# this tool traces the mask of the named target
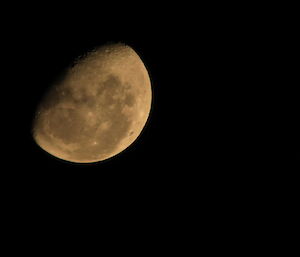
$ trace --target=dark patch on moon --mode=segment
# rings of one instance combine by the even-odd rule
[[[134,105],[135,101],[135,97],[131,94],[127,94],[125,98],[124,103],[130,107],[132,107]]]
[[[108,75],[108,77],[105,81],[100,84],[97,90],[97,95],[101,95],[108,90],[109,90],[109,93],[115,93],[120,86],[121,83],[117,76],[115,76],[111,74],[112,75]]]

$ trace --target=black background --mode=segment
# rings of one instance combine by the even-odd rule
[[[199,176],[205,177],[212,168],[207,162],[207,148],[209,139],[198,131],[198,127],[205,114],[202,109],[206,104],[200,102],[207,97],[198,93],[207,89],[201,86],[206,79],[207,68],[207,52],[210,48],[211,40],[204,35],[198,40],[199,35],[208,33],[205,28],[198,30],[198,23],[189,26],[182,16],[170,10],[159,12],[160,8],[146,11],[144,6],[137,12],[135,6],[130,13],[118,7],[89,6],[87,11],[81,10],[77,13],[57,7],[53,10],[46,5],[41,9],[33,8],[30,12],[19,5],[17,13],[4,19],[2,58],[3,69],[2,86],[2,146],[4,150],[2,155],[1,186],[7,220],[13,220],[13,225],[23,238],[28,238],[32,231],[37,235],[42,234],[46,231],[64,237],[60,233],[68,230],[72,234],[87,227],[110,227],[107,237],[119,227],[123,232],[119,235],[126,239],[136,225],[141,224],[140,231],[158,229],[162,221],[166,230],[172,227],[172,215],[188,209],[198,209],[193,199],[199,194],[200,183],[204,189],[211,180],[198,180]],[[62,70],[66,67],[77,57],[98,46],[110,42],[121,42],[129,45],[140,55],[150,74],[152,84],[153,98],[151,113],[145,129],[137,141],[122,153],[106,161],[85,165],[66,162],[53,157],[38,147],[31,136],[32,119],[38,103],[46,90],[50,87]],[[215,171],[208,176],[217,176]],[[206,198],[211,194],[204,192]],[[43,241],[34,236],[34,240]]]
[[[52,10],[50,6],[24,12],[20,9],[13,19],[7,19],[3,39],[5,46],[2,51],[4,68],[3,85],[5,92],[3,96],[5,122],[3,127],[7,136],[2,140],[5,145],[5,159],[12,174],[21,179],[43,187],[61,181],[62,188],[73,180],[75,184],[85,182],[84,186],[88,187],[89,183],[105,183],[106,187],[115,183],[122,188],[129,185],[147,188],[154,184],[167,186],[173,180],[180,184],[187,180],[193,183],[193,177],[202,176],[215,177],[208,171],[215,169],[221,182],[225,175],[220,171],[224,166],[238,167],[247,155],[246,149],[255,136],[258,127],[243,117],[251,117],[254,109],[253,105],[247,105],[253,94],[259,93],[255,104],[258,105],[263,93],[259,86],[253,83],[251,74],[261,71],[257,67],[251,65],[251,58],[255,58],[256,46],[264,47],[260,40],[250,36],[253,31],[251,22],[236,22],[242,19],[243,13],[232,16],[224,12],[219,8],[210,10],[206,13],[204,8],[198,12],[186,7],[179,12],[179,6],[132,9],[128,7],[118,7],[81,6],[79,13],[64,8]],[[100,163],[84,165],[65,162],[49,155],[36,145],[30,134],[32,117],[43,94],[53,83],[60,73],[77,57],[98,46],[110,42],[122,42],[131,46],[141,57],[149,71],[152,84],[153,98],[151,113],[147,124],[140,138],[129,148],[117,156]],[[249,60],[247,66],[243,60]],[[95,184],[89,188],[98,188]],[[252,153],[254,159],[259,157]]]
[[[196,128],[203,115],[197,105],[206,97],[198,95],[198,90],[203,91],[200,86],[205,80],[202,69],[207,65],[206,57],[210,41],[207,37],[208,30],[203,26],[199,31],[191,32],[198,27],[187,24],[183,17],[171,13],[166,16],[156,10],[140,13],[135,11],[126,13],[119,8],[119,13],[101,11],[101,13],[92,15],[83,10],[78,15],[70,11],[56,9],[52,11],[48,7],[42,10],[28,12],[28,6],[25,13],[20,9],[10,20],[5,19],[6,25],[3,32],[3,62],[4,66],[3,85],[5,92],[2,96],[4,122],[2,127],[4,131],[3,145],[6,150],[3,157],[4,167],[8,171],[2,175],[27,193],[30,188],[35,188],[33,193],[38,195],[39,190],[52,192],[70,190],[76,192],[82,188],[89,190],[110,190],[120,193],[135,188],[136,195],[141,190],[149,190],[149,194],[153,194],[159,189],[168,188],[168,185],[195,175],[197,169],[193,164],[195,154],[202,161],[200,153],[207,150],[197,143],[199,133]],[[121,42],[129,45],[140,55],[150,74],[152,84],[153,98],[151,113],[143,133],[133,145],[120,154],[106,161],[87,165],[69,163],[55,158],[38,147],[31,136],[31,123],[36,107],[44,93],[53,83],[62,71],[77,57],[98,46],[109,42],[116,43]],[[199,61],[199,55],[206,58]],[[202,141],[208,140],[202,137]]]
[[[3,46],[1,52],[2,71],[1,92],[2,159],[1,180],[4,199],[8,206],[8,214],[27,232],[30,228],[30,222],[43,224],[40,231],[51,230],[51,225],[61,231],[56,222],[64,223],[74,234],[83,220],[88,226],[110,225],[123,228],[123,238],[133,225],[139,226],[138,234],[146,230],[159,235],[162,230],[171,233],[197,224],[200,208],[202,225],[211,219],[218,226],[226,226],[228,218],[238,219],[251,211],[250,205],[256,203],[255,194],[264,186],[265,178],[257,161],[262,158],[267,150],[265,137],[269,132],[263,128],[270,111],[259,108],[267,97],[263,88],[267,81],[260,79],[260,74],[265,73],[266,53],[271,46],[264,40],[271,26],[259,24],[259,31],[252,20],[258,19],[261,14],[247,14],[247,9],[242,8],[236,13],[233,6],[215,5],[211,7],[174,4],[167,6],[144,4],[106,6],[103,2],[85,7],[81,2],[77,11],[73,10],[75,3],[69,6],[25,6],[19,5],[2,18],[1,38]],[[40,149],[33,140],[31,134],[31,123],[36,107],[45,91],[50,87],[62,70],[76,58],[92,48],[110,42],[122,42],[132,47],[141,57],[149,71],[152,84],[153,98],[151,113],[145,129],[137,141],[122,153],[106,161],[92,164],[74,164],[57,159]],[[74,215],[80,222],[74,221]]]

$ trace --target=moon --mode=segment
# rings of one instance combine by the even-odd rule
[[[138,54],[130,46],[123,44],[109,44],[95,49],[79,60],[67,70],[60,81],[52,85],[38,106],[33,120],[32,133],[35,142],[44,150],[57,158],[76,163],[89,163],[101,161],[115,156],[131,145],[138,137],[144,128],[150,113],[152,97],[151,84],[148,72]]]

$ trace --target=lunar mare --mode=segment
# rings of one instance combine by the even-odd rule
[[[77,61],[75,65],[68,70],[61,80],[52,87],[42,100],[37,109],[33,124],[33,138],[40,147],[49,153],[61,159],[73,162],[84,163],[96,162],[107,159],[121,152],[134,142],[141,132],[149,116],[151,105],[151,82],[147,71],[141,59],[133,49],[123,44],[111,44],[96,49]]]

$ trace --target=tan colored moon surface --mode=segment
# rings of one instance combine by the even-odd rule
[[[77,61],[75,65],[69,69],[60,81],[52,87],[42,100],[37,110],[33,124],[33,138],[40,147],[49,153],[61,159],[73,162],[82,163],[96,162],[107,159],[121,152],[133,143],[142,131],[150,113],[152,92],[149,75],[141,59],[132,48],[123,44],[111,44],[96,49]]]

